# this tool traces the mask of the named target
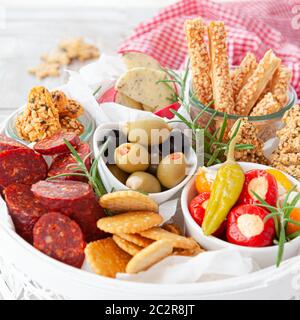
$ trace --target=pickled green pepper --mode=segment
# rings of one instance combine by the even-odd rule
[[[205,235],[211,235],[219,228],[238,199],[242,190],[245,178],[244,172],[241,167],[234,159],[234,152],[238,136],[238,132],[230,143],[227,155],[227,160],[218,170],[216,178],[213,184],[210,198],[208,202],[202,227],[203,231]]]

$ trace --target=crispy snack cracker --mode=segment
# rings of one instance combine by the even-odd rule
[[[49,53],[43,54],[41,57],[42,60],[46,62],[45,63],[51,64],[55,63],[61,66],[68,65],[71,63],[71,60],[66,53],[66,52],[63,51],[58,49],[55,49]]]
[[[186,256],[195,256],[201,253],[205,252],[206,251],[202,248],[200,246],[193,238],[187,238],[194,242],[194,247],[190,249],[175,249],[173,253],[173,255]]]
[[[139,233],[155,226],[159,225],[162,221],[162,217],[158,214],[154,212],[146,211],[139,211],[135,212],[131,212],[125,213],[110,217],[105,217],[99,220],[98,220],[97,224],[98,228],[106,232],[114,234],[127,233]]]
[[[60,130],[61,126],[59,122],[59,116],[58,111],[53,102],[50,92],[45,88],[41,86],[37,86],[32,88],[29,94],[28,101],[27,105],[23,113],[17,117],[15,126],[19,136],[25,140],[32,142],[41,140],[52,135]]]
[[[146,247],[152,243],[153,243],[153,240],[140,236],[142,235],[136,234],[129,234],[121,233],[123,234],[118,234],[119,237],[123,238],[123,239],[133,243],[138,246],[142,247]]]
[[[59,115],[64,111],[66,106],[68,103],[68,99],[64,93],[65,92],[63,92],[59,90],[54,90],[56,91],[52,91],[51,94],[52,100],[54,104],[58,111]]]
[[[77,134],[79,137],[84,131],[84,127],[80,121],[76,119],[71,118],[67,116],[63,117],[60,117],[60,121],[61,129],[62,132],[73,132]]]
[[[64,51],[70,59],[77,59],[80,61],[84,61],[86,60],[98,58],[100,54],[99,49],[93,45],[87,43],[82,39],[84,38],[76,38],[72,39],[61,41],[59,45],[60,49]]]
[[[160,240],[156,241],[136,254],[128,263],[126,268],[126,272],[132,274],[137,273],[143,271],[147,269],[156,263],[160,261],[171,254],[173,249],[171,242],[167,240]]]
[[[69,117],[75,119],[82,115],[84,111],[84,109],[80,103],[75,100],[71,99],[68,99],[68,103],[66,105],[64,111],[63,109],[60,115],[62,116]]]
[[[153,228],[139,233],[143,236],[150,239],[155,240],[169,240],[172,244],[173,247],[178,248],[187,249],[191,249],[196,246],[195,245],[195,241],[190,239],[170,232],[163,229],[159,227],[155,227]]]
[[[175,234],[180,235],[182,234],[180,228],[176,225],[172,223],[170,224],[164,224],[162,227],[163,229]]]
[[[105,239],[96,241],[88,244],[85,249],[86,258],[94,272],[100,275],[115,278],[117,272],[125,272],[127,263],[130,261],[131,256],[125,252],[116,244],[112,238],[107,238]]]
[[[118,246],[124,251],[131,255],[132,256],[136,255],[139,252],[144,248],[137,246],[137,245],[122,238],[117,235],[113,235],[113,239]]]
[[[147,211],[158,212],[158,207],[157,203],[148,196],[139,192],[130,190],[120,191],[106,194],[101,197],[99,202],[102,207],[114,213],[120,213],[136,211]]]
[[[60,65],[56,63],[51,63],[41,62],[40,64],[35,67],[29,68],[27,72],[35,76],[40,79],[43,79],[47,77],[56,77],[60,76]]]

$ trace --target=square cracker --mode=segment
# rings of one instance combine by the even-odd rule
[[[158,206],[156,202],[148,196],[139,192],[130,190],[124,191],[118,191],[106,194],[101,197],[99,202],[102,207],[114,213],[120,213],[136,211],[147,211],[158,212]]]
[[[131,256],[125,252],[116,244],[112,238],[107,238],[105,239],[96,241],[88,244],[85,249],[86,258],[94,272],[100,275],[108,277],[114,278],[118,272],[125,272],[127,264],[131,258]]]
[[[136,234],[128,234],[122,233],[117,235],[122,238],[124,238],[123,239],[133,243],[137,245],[138,246],[142,247],[146,247],[152,243],[153,243],[153,240],[140,236],[142,235]]]
[[[115,234],[126,233],[138,233],[158,225],[162,222],[162,217],[158,214],[154,212],[142,211],[138,211],[134,212],[129,212],[113,216],[107,217],[102,218],[98,220],[97,225],[99,229],[109,233]]]
[[[173,248],[171,242],[167,240],[160,240],[154,242],[150,245],[142,250],[133,257],[129,262],[126,268],[126,272],[132,274],[140,272],[146,270],[150,267],[168,256],[172,253]]]
[[[159,227],[155,227],[148,230],[139,233],[143,236],[150,239],[158,241],[159,240],[169,240],[172,244],[172,246],[176,248],[187,249],[191,249],[195,247],[196,243],[197,242],[193,239],[184,237],[185,236],[178,235],[174,233],[172,233]]]
[[[136,254],[144,248],[138,246],[137,245],[122,238],[117,235],[113,235],[113,239],[116,243],[122,250],[126,252],[132,256],[136,255]]]

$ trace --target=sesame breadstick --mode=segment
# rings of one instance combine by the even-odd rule
[[[232,87],[227,53],[226,35],[225,27],[223,22],[210,22],[208,29],[209,44],[211,61],[211,73],[214,103],[214,107],[217,111],[224,112],[231,114],[234,112],[234,108],[233,91]]]
[[[288,91],[289,85],[292,75],[291,71],[285,67],[282,66],[275,72],[270,84],[270,89],[274,96],[282,107],[286,105],[288,101]]]
[[[236,98],[241,89],[245,84],[249,78],[253,73],[257,66],[257,62],[255,56],[251,53],[247,53],[243,60],[242,61],[239,67],[238,67],[233,71],[231,75],[231,79],[232,83],[234,100],[236,100]]]
[[[290,109],[286,112],[285,113],[282,119],[282,121],[285,123],[283,124],[289,125],[291,123],[295,122],[295,118],[296,120],[300,118],[300,105],[298,104],[296,105],[295,105]]]
[[[252,75],[241,90],[237,98],[235,110],[237,114],[242,115],[249,115],[253,107],[262,93],[273,76],[276,70],[280,66],[281,60],[277,57],[276,57],[272,50],[268,50],[260,62]]]
[[[187,42],[191,65],[192,74],[193,78],[193,88],[199,101],[205,105],[209,103],[212,99],[212,89],[210,75],[210,64],[207,47],[204,38],[207,30],[206,26],[201,18],[190,20],[185,21],[185,31],[187,39]]]
[[[261,116],[271,114],[276,112],[280,110],[281,108],[281,106],[275,98],[274,100],[273,94],[270,92],[269,92],[255,105],[250,114],[250,116]]]
[[[247,120],[247,118],[243,118],[240,125],[240,129],[237,136],[237,143],[242,144],[249,144],[253,145],[253,149],[239,150],[235,150],[235,157],[236,161],[251,162],[263,164],[268,164],[268,159],[264,155],[263,148],[265,143],[260,139],[258,129],[255,125]],[[229,137],[231,137],[234,131],[232,128],[229,133]]]
[[[279,139],[279,144],[277,148],[271,156],[271,162],[272,166],[289,174],[293,176],[298,179],[300,179],[300,105],[296,105],[286,112],[283,118],[284,127],[275,133]]]

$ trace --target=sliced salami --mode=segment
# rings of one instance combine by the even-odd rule
[[[90,206],[91,201],[93,201],[95,196],[92,189],[89,184],[81,182],[75,181],[60,181],[40,181],[32,186],[31,190],[37,199],[50,211],[58,211],[67,215],[77,212],[83,208]]]
[[[97,228],[97,221],[105,216],[105,214],[103,210],[95,199],[94,199],[89,202],[89,204],[82,208],[71,214],[70,218],[77,222],[81,229],[84,235],[85,239],[87,243],[98,240],[105,237],[107,234]]]
[[[71,145],[75,147],[79,145],[80,143],[80,139],[75,133],[71,132],[59,132],[36,143],[34,147],[34,150],[39,153],[45,155],[53,155],[58,154],[69,153],[70,151],[68,147],[65,143],[64,140],[68,141]]]
[[[33,231],[33,243],[34,247],[49,256],[57,260],[77,268],[81,268],[85,257],[84,253],[85,243],[83,235],[81,230],[77,223],[66,216],[56,212],[51,212],[42,216],[35,225]]]
[[[65,174],[74,173],[69,166],[71,164],[76,164],[76,162],[74,158],[73,158],[71,154],[63,154],[55,157],[51,165],[48,173],[48,177],[51,177],[56,176],[61,174]],[[85,162],[85,166],[86,166],[88,170],[90,170],[91,164],[91,160],[88,156],[90,153],[90,148],[88,144],[89,143],[81,143],[77,148],[76,150],[82,160],[86,159]],[[74,176],[63,176],[65,177],[61,177],[58,179],[65,180],[82,181],[86,181],[86,177]]]
[[[12,219],[17,233],[23,238],[27,241],[32,244],[33,238],[33,228],[35,224],[41,216],[47,212],[47,211],[34,196],[31,190],[31,186],[22,184],[12,184],[4,189],[4,195],[7,207],[10,215]]]
[[[3,188],[13,183],[32,184],[38,181],[45,179],[47,176],[47,165],[44,159],[41,155],[37,154],[31,149],[24,149],[20,148],[20,149],[7,150],[0,153],[0,184]]]
[[[0,152],[8,150],[18,149],[21,148],[26,148],[28,147],[24,145],[11,138],[8,137],[2,134],[0,134]]]

